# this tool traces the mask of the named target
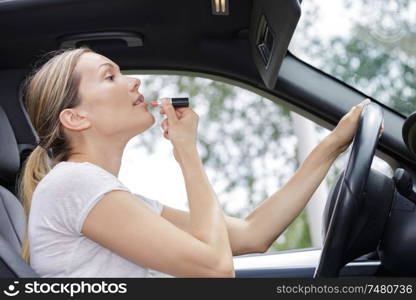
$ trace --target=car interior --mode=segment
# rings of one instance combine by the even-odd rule
[[[135,70],[164,73],[193,74],[232,83],[262,94],[272,101],[280,104],[330,130],[334,128],[342,116],[365,98],[370,98],[373,102],[364,109],[345,169],[331,188],[324,215],[323,248],[289,251],[268,255],[248,255],[236,263],[236,277],[305,277],[416,276],[416,197],[413,190],[413,181],[416,175],[416,118],[413,114],[407,118],[390,107],[301,60],[288,51],[288,46],[302,12],[302,1],[244,0],[237,1],[195,0],[168,1],[148,0],[60,0],[0,1],[0,28],[2,40],[0,51],[0,277],[13,278],[40,276],[21,258],[20,252],[26,228],[26,222],[22,205],[17,195],[16,182],[23,163],[36,145],[38,138],[27,115],[22,98],[22,84],[36,62],[49,51],[86,45],[116,62],[123,71]],[[374,155],[381,157],[394,169],[394,176],[390,177],[372,169],[371,165]],[[379,134],[383,122],[385,132]]]

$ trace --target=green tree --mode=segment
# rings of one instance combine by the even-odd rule
[[[304,16],[304,20],[299,34],[303,37],[298,39],[298,45],[302,56],[319,68],[395,109],[403,114],[407,115],[416,110],[416,33],[415,29],[416,2],[407,0],[363,0],[359,1],[345,0],[340,10],[354,10],[356,15],[365,17],[351,19],[351,28],[349,32],[344,32],[340,30],[340,34],[329,39],[322,39],[321,29],[313,26],[313,20],[319,20],[320,14],[318,2],[309,0],[302,5],[307,9]]]
[[[395,109],[406,116],[416,110],[416,34],[415,29],[416,2],[407,0],[350,0],[336,1],[338,6],[332,5],[339,11],[330,11],[335,15],[342,15],[349,20],[350,29],[339,26],[339,32],[335,35],[328,34],[319,21],[325,17],[324,13],[324,2],[315,0],[310,0],[302,2],[302,16],[290,49],[295,55],[327,73],[336,77],[373,98]],[[327,177],[328,184],[331,185],[344,168],[348,152],[339,157],[331,168]],[[386,163],[378,167],[387,174],[391,175],[392,170]],[[355,17],[349,16],[348,11],[352,11]],[[319,129],[324,136],[324,129]]]

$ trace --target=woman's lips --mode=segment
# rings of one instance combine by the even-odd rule
[[[133,106],[135,106],[141,103],[145,102],[144,96],[141,94],[139,94],[139,95],[135,101],[133,102]]]
[[[136,105],[135,106],[139,107],[143,107],[147,109],[147,107],[148,103],[144,102],[142,102]]]

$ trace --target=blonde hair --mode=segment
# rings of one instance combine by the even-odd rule
[[[80,79],[80,75],[73,71],[81,55],[87,52],[95,52],[88,48],[85,47],[77,49],[68,49],[49,52],[44,58],[53,55],[41,67],[37,68],[25,79],[24,88],[25,105],[30,119],[39,137],[39,145],[33,150],[24,163],[18,181],[18,195],[22,202],[27,222],[28,220],[33,192],[40,181],[51,169],[58,162],[67,160],[72,150],[69,139],[64,135],[59,118],[60,112],[64,109],[74,107],[80,104],[80,100],[77,95]],[[21,255],[26,262],[30,264],[30,257],[28,235],[27,229],[23,242]]]

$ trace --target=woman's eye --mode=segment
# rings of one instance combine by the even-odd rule
[[[107,77],[106,78],[106,79],[110,79],[112,82],[114,78],[114,75],[112,75]]]

